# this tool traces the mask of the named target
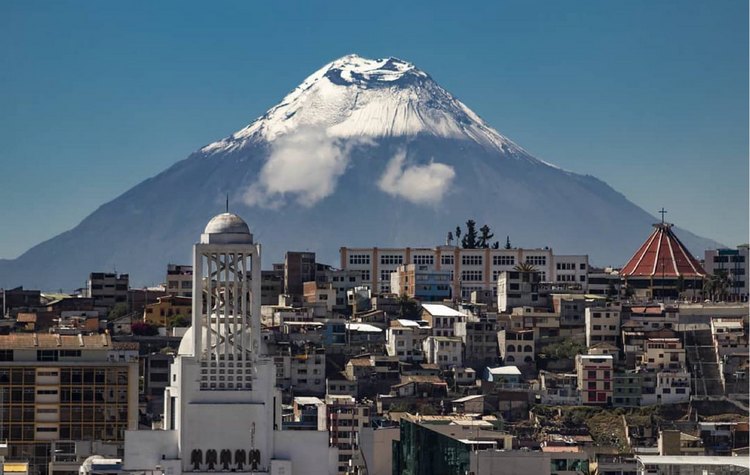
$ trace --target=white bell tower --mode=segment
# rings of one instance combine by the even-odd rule
[[[254,366],[260,353],[260,307],[261,253],[260,244],[254,244],[253,237],[246,223],[237,214],[223,213],[214,217],[207,225],[199,243],[194,246],[193,312],[192,317],[194,353],[201,367],[200,390],[235,390],[252,389],[252,382],[255,377]]]

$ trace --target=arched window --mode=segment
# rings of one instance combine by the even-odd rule
[[[530,363],[533,362],[533,358],[530,356],[526,356],[524,359],[524,360],[526,363]]]
[[[506,362],[514,362],[515,360],[514,356],[510,355],[509,354],[506,358]]]
[[[508,345],[507,348],[507,352],[515,352],[516,350],[515,346],[513,345]]]
[[[533,350],[531,346],[529,345],[525,345],[524,348],[523,352],[533,352]]]

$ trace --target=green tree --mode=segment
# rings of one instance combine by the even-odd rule
[[[116,304],[108,314],[108,318],[110,321],[122,317],[128,313],[128,307],[126,303],[121,302]]]
[[[145,336],[154,336],[158,334],[158,326],[144,322],[133,322],[131,326],[131,331],[134,335]]]
[[[525,263],[520,263],[514,266],[514,270],[518,272],[532,272],[536,271],[536,268],[531,264],[524,262]]]
[[[489,226],[485,224],[480,229],[480,234],[477,247],[482,248],[489,248],[491,241],[494,236]]]
[[[504,248],[507,250],[508,250],[512,249],[511,244],[511,242],[508,235],[506,238],[506,243]]]
[[[419,302],[409,297],[405,294],[401,294],[398,299],[399,309],[399,318],[411,320],[419,320],[421,316],[420,313],[421,307]]]
[[[462,247],[465,249],[477,249],[479,242],[479,240],[476,228],[476,222],[470,218],[466,223],[467,228],[466,233],[462,239]]]

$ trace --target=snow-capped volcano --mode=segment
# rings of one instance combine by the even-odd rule
[[[190,250],[208,220],[223,210],[226,193],[230,194],[231,210],[244,218],[263,247],[263,268],[282,260],[285,250],[316,250],[319,261],[336,265],[340,246],[433,246],[442,244],[447,233],[470,218],[491,226],[500,241],[509,235],[513,245],[521,247],[551,247],[559,254],[588,254],[593,264],[622,265],[647,235],[655,218],[595,177],[562,170],[532,156],[493,129],[428,75],[408,62],[393,58],[372,60],[350,55],[329,63],[303,81],[276,106],[229,137],[207,145],[153,178],[146,180],[95,211],[74,228],[30,249],[16,260],[0,262],[0,287],[24,286],[45,289],[74,288],[93,271],[119,270],[130,273],[132,285],[163,282],[166,263],[190,263]],[[676,231],[692,253],[698,253],[716,243],[682,231]]]
[[[489,147],[496,148],[510,156],[536,161],[515,144],[484,123],[481,118],[411,63],[395,58],[371,60],[354,55],[348,55],[326,65],[308,77],[276,106],[254,122],[223,140],[210,144],[201,150],[207,153],[216,153],[241,147],[251,141],[264,140],[270,142],[288,133],[307,128],[323,129],[330,137],[343,138],[414,136],[421,134],[460,140],[471,140]]]

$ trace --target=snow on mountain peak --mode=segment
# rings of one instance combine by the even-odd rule
[[[387,137],[426,135],[473,141],[490,148],[496,149],[507,156],[540,163],[519,147],[487,125],[481,118],[435,82],[431,77],[408,62],[397,58],[370,59],[351,54],[327,64],[307,78],[278,104],[252,123],[229,137],[204,147],[201,151],[207,154],[239,149],[246,144],[259,141],[272,142],[289,133],[312,129],[322,131],[329,137],[367,139]]]

